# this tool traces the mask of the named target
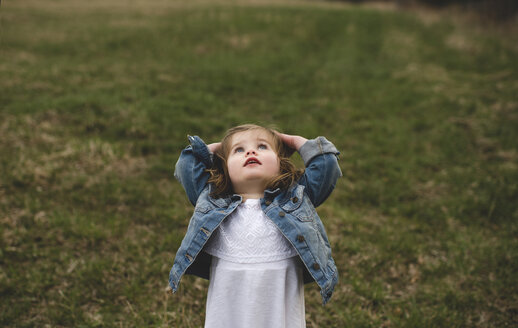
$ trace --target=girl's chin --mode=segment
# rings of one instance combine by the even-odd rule
[[[250,189],[258,189],[255,187],[260,186],[266,186],[267,183],[272,180],[273,177],[254,176],[250,176],[236,181],[231,181],[233,186],[241,186],[245,187],[244,190],[247,187],[253,187]]]

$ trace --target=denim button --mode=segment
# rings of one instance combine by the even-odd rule
[[[316,270],[320,270],[320,265],[318,263],[314,263],[313,265],[313,269]]]
[[[300,235],[299,236],[298,234],[297,239],[299,242],[304,242],[305,240],[304,236]]]
[[[265,203],[268,207],[271,203],[271,201],[270,200],[266,200]]]
[[[298,201],[298,197],[293,197],[292,199],[293,203],[297,203]]]
[[[284,216],[285,218],[285,214],[282,210],[280,213],[279,211],[279,217],[283,218]]]

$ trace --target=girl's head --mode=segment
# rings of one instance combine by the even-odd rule
[[[223,139],[214,159],[214,167],[209,170],[211,176],[208,181],[214,185],[212,196],[219,197],[234,193],[242,194],[252,191],[281,188],[286,189],[299,179],[303,171],[296,168],[289,159],[289,151],[280,138],[273,129],[262,127],[257,125],[247,124],[229,129]]]

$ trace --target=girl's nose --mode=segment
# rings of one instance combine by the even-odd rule
[[[255,150],[249,150],[247,153],[247,155],[252,155],[250,154],[256,155],[256,154]]]

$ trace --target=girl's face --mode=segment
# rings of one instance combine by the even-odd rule
[[[232,186],[236,193],[244,193],[262,188],[263,192],[268,181],[280,174],[279,159],[277,153],[273,146],[274,144],[273,137],[266,131],[259,129],[254,129],[235,133],[231,138],[230,143],[230,151],[227,158],[227,167]]]

